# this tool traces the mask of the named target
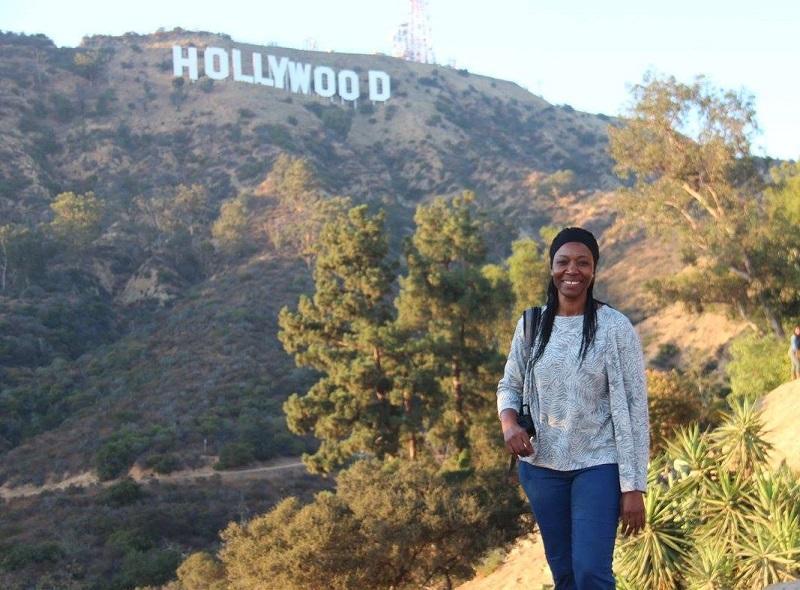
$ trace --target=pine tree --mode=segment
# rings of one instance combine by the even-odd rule
[[[319,451],[304,458],[311,471],[328,472],[344,464],[356,454],[367,453],[380,457],[397,453],[402,409],[390,396],[392,385],[385,366],[385,341],[392,317],[390,291],[395,274],[389,261],[383,214],[370,215],[362,204],[336,217],[324,226],[317,242],[314,274],[315,290],[313,297],[301,296],[296,311],[281,309],[279,338],[288,352],[294,355],[298,366],[312,368],[322,376],[304,395],[293,394],[284,405],[290,430],[300,434],[312,434],[322,442]]]
[[[510,306],[511,295],[508,283],[499,293],[497,286],[483,272],[486,250],[479,223],[472,212],[473,194],[465,193],[449,201],[439,197],[428,205],[418,207],[415,215],[416,231],[407,248],[407,275],[401,279],[401,291],[397,301],[399,327],[414,332],[426,355],[424,361],[439,377],[446,399],[443,412],[431,421],[428,431],[429,439],[439,443],[446,450],[451,443],[462,458],[469,447],[468,434],[471,414],[486,414],[492,403],[485,396],[488,374],[496,376],[502,365],[502,361],[488,332],[502,311]]]

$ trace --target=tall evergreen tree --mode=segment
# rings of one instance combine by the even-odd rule
[[[313,368],[322,375],[305,395],[293,394],[284,405],[290,429],[295,433],[312,434],[322,442],[317,452],[303,459],[314,472],[328,472],[344,464],[356,454],[369,453],[379,457],[397,453],[402,409],[390,396],[392,386],[385,364],[385,341],[392,316],[390,290],[395,276],[393,266],[389,261],[383,214],[370,215],[362,204],[336,217],[324,226],[317,242],[314,274],[315,290],[313,297],[301,296],[296,311],[281,309],[279,338],[288,352],[294,354],[297,366]]]
[[[408,274],[401,279],[401,291],[397,299],[398,325],[403,329],[415,332],[425,354],[424,363],[437,374],[446,397],[443,412],[429,426],[428,433],[430,440],[441,443],[445,450],[452,444],[456,451],[463,452],[470,447],[468,436],[471,414],[487,413],[487,401],[485,397],[486,375],[500,371],[502,361],[491,339],[487,339],[487,329],[511,303],[511,293],[507,282],[495,283],[482,271],[486,256],[486,247],[480,231],[480,225],[473,212],[474,195],[469,192],[450,200],[437,198],[431,204],[418,207],[415,215],[416,231],[406,248]],[[498,292],[498,285],[503,285],[502,292]]]

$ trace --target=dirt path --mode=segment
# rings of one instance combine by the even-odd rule
[[[510,551],[503,563],[493,572],[484,577],[475,578],[457,587],[456,590],[539,590],[547,585],[553,585],[552,575],[547,564],[541,539],[538,532],[520,539]]]
[[[304,464],[295,458],[282,458],[253,468],[238,470],[217,471],[212,468],[210,464],[201,468],[177,471],[169,474],[160,474],[134,466],[127,475],[134,480],[144,484],[156,481],[166,483],[181,483],[194,482],[199,479],[206,479],[218,477],[223,481],[236,482],[261,479],[271,472],[280,470],[297,469],[305,469]],[[0,486],[0,498],[9,499],[38,495],[44,492],[64,490],[73,487],[85,488],[93,486],[107,487],[119,481],[119,479],[101,482],[94,472],[85,472],[57,482],[52,482],[39,486],[28,484],[14,487]]]

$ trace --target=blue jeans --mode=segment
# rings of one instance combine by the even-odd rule
[[[548,563],[552,572],[556,590],[606,590],[615,588],[612,564],[621,497],[617,464],[605,464],[572,471],[559,471],[535,466],[520,460],[519,465],[519,479],[527,495],[540,530]]]

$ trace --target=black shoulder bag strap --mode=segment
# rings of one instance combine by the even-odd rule
[[[523,396],[524,394],[524,383],[526,375],[528,361],[533,352],[533,348],[535,341],[535,337],[539,327],[542,311],[541,307],[531,307],[523,311],[523,327],[525,347],[524,348],[524,363],[522,368],[523,388]],[[525,401],[523,397],[518,412],[518,424],[525,429],[529,436],[534,436],[535,430],[529,405]],[[518,456],[512,454],[510,461],[508,473],[512,474]]]

